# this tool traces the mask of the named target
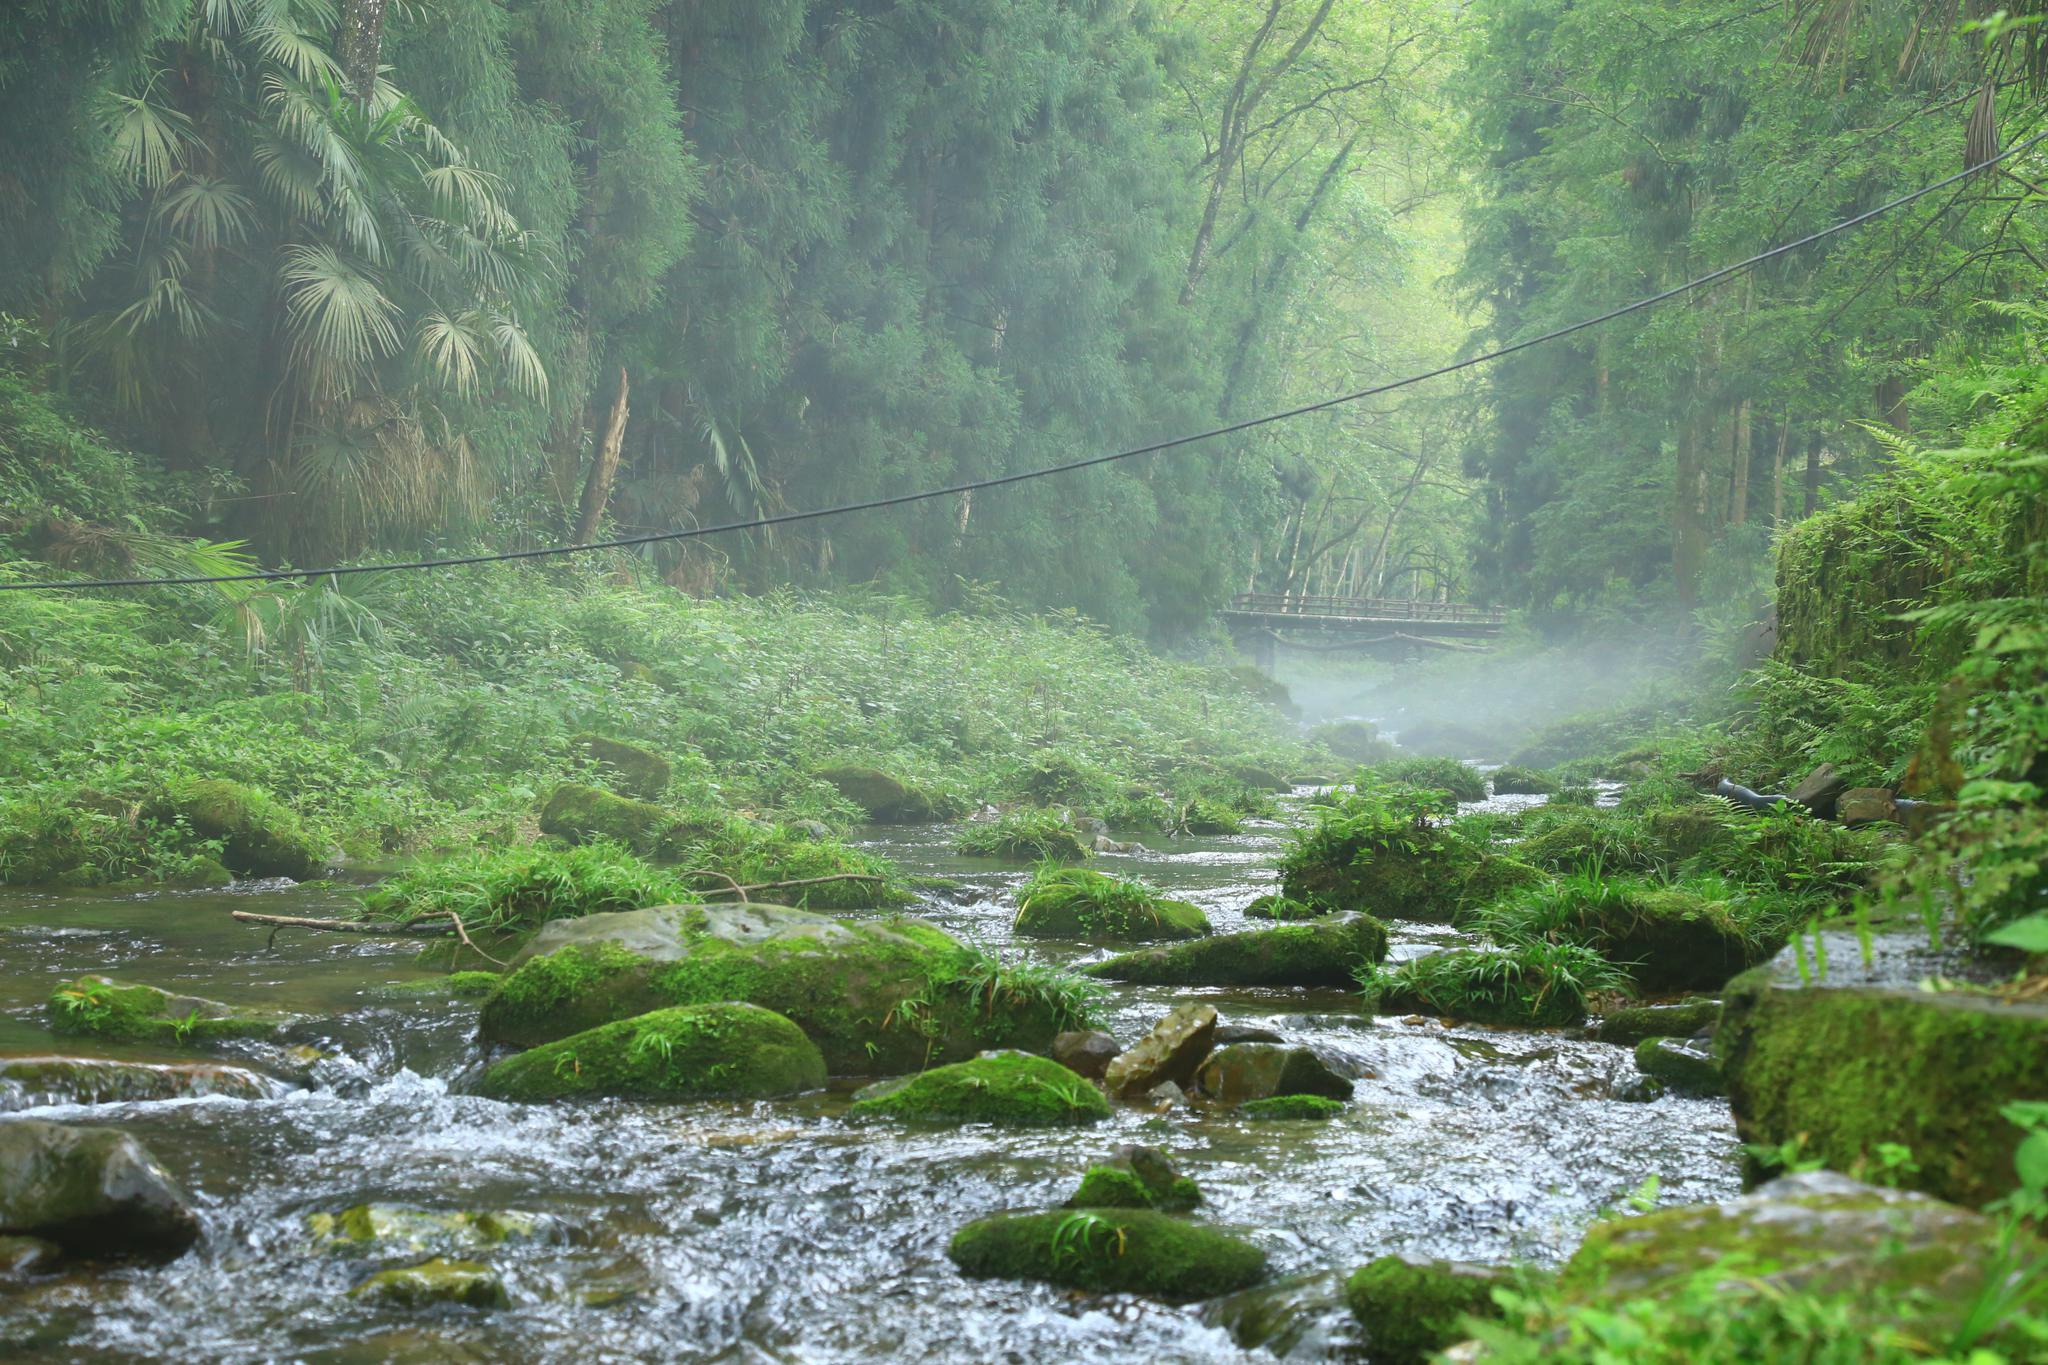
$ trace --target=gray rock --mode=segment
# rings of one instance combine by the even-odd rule
[[[1163,1081],[1146,1092],[1145,1099],[1156,1109],[1162,1112],[1187,1105],[1187,1096],[1181,1087],[1171,1081]]]
[[[1132,1098],[1149,1093],[1162,1082],[1170,1081],[1179,1087],[1192,1080],[1196,1070],[1212,1048],[1218,1016],[1214,1007],[1204,1003],[1179,1006],[1162,1018],[1144,1038],[1109,1064],[1103,1076],[1104,1084],[1111,1098]]]
[[[1283,1043],[1287,1041],[1283,1035],[1272,1029],[1260,1026],[1223,1022],[1219,1023],[1214,1035],[1214,1042],[1219,1046],[1235,1043]]]
[[[1842,793],[1836,805],[1835,815],[1843,824],[1856,825],[1896,821],[1898,816],[1894,792],[1884,788],[1854,788]]]
[[[513,959],[513,966],[572,945],[615,944],[640,957],[656,961],[679,961],[688,957],[705,936],[743,945],[804,938],[822,944],[850,945],[859,942],[864,934],[887,934],[886,930],[870,925],[860,932],[819,913],[755,902],[749,903],[663,906],[633,911],[603,913],[549,921]]]
[[[1791,799],[1807,809],[1818,818],[1831,819],[1835,817],[1837,801],[1848,787],[1847,779],[1830,763],[1822,763],[1810,772],[1790,793]]]
[[[1100,1079],[1121,1050],[1115,1038],[1104,1032],[1092,1030],[1062,1032],[1053,1039],[1052,1058],[1085,1078]]]
[[[14,1119],[0,1124],[0,1234],[24,1235],[53,1242],[70,1253],[87,1256],[147,1255],[172,1257],[188,1248],[200,1235],[200,1224],[184,1192],[142,1144],[117,1129],[67,1126],[33,1119]]]
[[[1206,1059],[1197,1072],[1196,1086],[1203,1095],[1220,1103],[1232,1106],[1282,1095],[1311,1095],[1346,1101],[1352,1097],[1353,1082],[1337,1074],[1307,1048],[1261,1043],[1240,1043],[1219,1048]]]
[[[91,1104],[152,1101],[215,1095],[252,1099],[276,1097],[293,1088],[285,1083],[245,1068],[216,1063],[153,1064],[96,1058],[43,1056],[0,1059],[0,1113],[57,1104]]]

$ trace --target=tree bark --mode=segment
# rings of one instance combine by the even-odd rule
[[[1707,468],[1697,430],[1698,418],[1687,419],[1680,429],[1677,448],[1672,530],[1673,571],[1679,610],[1689,616],[1696,606],[1698,580],[1704,561],[1708,499]]]
[[[609,501],[620,460],[624,433],[628,416],[628,375],[621,365],[617,393],[611,409],[604,436],[594,457],[582,495],[574,540],[578,544],[589,544],[594,538]]]
[[[1806,517],[1811,517],[1817,510],[1821,478],[1822,437],[1816,432],[1809,440],[1806,459],[1803,512]]]
[[[1750,402],[1745,398],[1738,407],[1733,438],[1733,467],[1728,525],[1738,527],[1746,524],[1749,496],[1750,468],[1752,453],[1752,427]]]
[[[347,0],[342,12],[338,35],[338,58],[351,91],[359,104],[367,104],[373,98],[381,54],[381,31],[388,0]]]
[[[1790,431],[1789,416],[1788,412],[1780,421],[1776,448],[1773,459],[1772,480],[1772,527],[1782,526],[1784,519],[1784,498],[1785,490],[1784,471]]]

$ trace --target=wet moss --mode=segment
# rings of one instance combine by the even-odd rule
[[[1202,1203],[1202,1194],[1194,1180],[1176,1171],[1163,1153],[1152,1147],[1125,1147],[1115,1158],[1088,1167],[1076,1192],[1065,1203],[1065,1207],[1092,1208],[1147,1208],[1170,1213],[1191,1211]]]
[[[1799,1139],[1806,1155],[1850,1174],[1880,1167],[1880,1144],[1908,1147],[1919,1170],[1903,1177],[1910,1187],[1971,1207],[2007,1194],[2015,1185],[2013,1157],[2023,1132],[1999,1112],[2015,1101],[2048,1101],[2048,1006],[2008,1003],[1970,992],[1932,992],[1909,988],[1803,986],[1779,980],[1765,966],[1730,983],[1716,1040],[1738,1129],[1745,1142],[1773,1147]]]
[[[1087,975],[1121,981],[1166,985],[1315,986],[1351,986],[1359,969],[1382,961],[1388,947],[1385,927],[1368,915],[1346,915],[1305,923],[1250,930],[1122,955],[1083,969]]]
[[[816,1045],[793,1023],[779,1015],[749,1004],[726,1003],[661,1009],[571,1036],[494,1063],[479,1082],[476,1093],[492,1098],[522,1102],[601,1097],[665,1100],[782,1097],[823,1087],[826,1077],[824,1060]]]
[[[1109,1116],[1109,1104],[1095,1085],[1048,1058],[1011,1051],[992,1053],[867,1088],[857,1095],[847,1114],[855,1119],[890,1119],[930,1123],[986,1123],[1012,1127],[1069,1126],[1097,1122]]]
[[[161,798],[146,805],[143,815],[164,824],[179,819],[199,838],[221,842],[221,862],[236,874],[248,877],[284,877],[303,881],[319,876],[325,863],[324,846],[312,837],[292,810],[260,790],[237,782],[221,779],[201,779],[174,784]]]
[[[1211,925],[1200,907],[1165,897],[1137,882],[1075,867],[1043,868],[1020,890],[1016,932],[1027,937],[1118,940],[1133,942],[1191,939],[1209,934]]]
[[[1243,914],[1250,919],[1266,919],[1287,922],[1316,919],[1331,913],[1326,907],[1295,900],[1276,894],[1268,894],[1257,898],[1245,907]]]
[[[146,984],[122,982],[101,976],[86,976],[58,988],[47,1001],[47,1013],[52,1031],[168,1046],[204,1046],[233,1039],[273,1037],[292,1021],[291,1016],[241,1008],[197,997],[180,996]]]
[[[511,1242],[549,1239],[559,1235],[559,1225],[548,1215],[517,1210],[447,1211],[420,1209],[398,1204],[366,1203],[337,1212],[314,1212],[304,1222],[316,1249],[339,1255],[392,1257],[421,1255],[430,1250],[478,1250]]]
[[[1078,1189],[1066,1202],[1068,1206],[1083,1208],[1125,1208],[1148,1209],[1152,1207],[1152,1197],[1144,1182],[1132,1171],[1114,1166],[1093,1166],[1085,1172]]]
[[[646,857],[660,854],[677,819],[661,806],[580,784],[564,784],[556,788],[543,809],[539,824],[543,832],[573,845],[603,840],[621,844]]]
[[[1372,1361],[1392,1365],[1421,1365],[1436,1352],[1457,1343],[1467,1335],[1461,1325],[1466,1316],[1499,1317],[1502,1310],[1493,1303],[1492,1290],[1512,1283],[1508,1272],[1444,1261],[1413,1261],[1393,1255],[1378,1258],[1354,1272],[1345,1282],[1345,1301],[1367,1332]]]
[[[382,1271],[369,1277],[349,1292],[351,1297],[407,1308],[422,1308],[437,1305],[457,1305],[480,1309],[498,1309],[510,1306],[509,1293],[496,1271],[479,1263],[436,1258],[419,1265]]]
[[[1690,1037],[1713,1028],[1719,1019],[1722,1004],[1718,999],[1695,998],[1672,1003],[1630,1006],[1612,1009],[1600,1016],[1595,1034],[1603,1042],[1632,1045],[1646,1038],[1663,1036]]]
[[[1267,1257],[1256,1246],[1221,1231],[1150,1210],[1118,1209],[999,1215],[971,1223],[954,1235],[947,1253],[964,1274],[974,1277],[1037,1280],[1093,1292],[1129,1292],[1177,1300],[1202,1299],[1248,1287],[1265,1277]]]
[[[925,791],[876,768],[862,765],[843,765],[822,770],[817,775],[818,779],[833,787],[845,798],[861,809],[869,819],[878,823],[908,824],[928,822],[943,817],[942,804]]]
[[[1298,1120],[1321,1121],[1334,1118],[1348,1108],[1345,1101],[1316,1095],[1290,1094],[1247,1102],[1235,1111],[1241,1117],[1260,1120]]]

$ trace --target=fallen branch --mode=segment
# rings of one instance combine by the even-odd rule
[[[509,965],[481,949],[470,936],[463,921],[453,911],[404,923],[268,915],[244,911],[232,911],[231,916],[235,920],[271,926],[271,942],[274,946],[276,931],[287,926],[330,932],[340,932],[392,937],[437,937],[452,934],[480,957],[501,967]],[[448,920],[448,927],[442,927],[437,921]]]
[[[842,881],[857,881],[884,882],[886,877],[876,874],[842,873],[748,885],[741,885],[725,874],[701,871],[686,875],[716,876],[726,880],[743,901],[747,901],[749,893],[776,890]],[[721,891],[707,894],[722,894]]]
[[[696,869],[682,874],[688,877],[698,877],[715,878],[725,881],[733,892],[737,894],[743,903],[747,902],[749,888],[741,885],[729,875],[712,870]]]

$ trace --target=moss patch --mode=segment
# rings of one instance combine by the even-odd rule
[[[1380,1257],[1353,1272],[1345,1282],[1345,1301],[1367,1332],[1372,1361],[1403,1365],[1421,1365],[1435,1353],[1465,1338],[1460,1324],[1466,1316],[1499,1317],[1501,1310],[1492,1302],[1492,1290],[1513,1283],[1510,1273],[1485,1267],[1440,1261],[1415,1261],[1392,1255]]]
[[[1136,942],[1198,938],[1210,933],[1210,923],[1201,909],[1189,903],[1164,897],[1141,883],[1075,867],[1043,868],[1020,890],[1015,932],[1032,938],[1107,939]]]
[[[1186,1212],[1203,1202],[1197,1183],[1177,1171],[1163,1152],[1151,1147],[1126,1146],[1110,1159],[1087,1168],[1077,1192],[1066,1201],[1066,1207],[1101,1208],[1148,1208],[1166,1212]]]
[[[588,733],[572,737],[571,745],[595,764],[605,775],[610,785],[622,795],[646,801],[657,801],[669,786],[672,776],[672,767],[665,757],[650,750],[619,740]]]
[[[676,819],[663,807],[581,784],[563,784],[556,789],[541,812],[541,831],[574,845],[603,840],[621,844],[646,857],[659,853]]]
[[[289,808],[256,788],[224,779],[201,779],[174,784],[161,799],[147,805],[144,816],[165,823],[179,819],[201,839],[221,841],[221,862],[237,875],[248,877],[284,877],[303,881],[319,876],[325,863],[324,846],[305,829],[298,816]]]
[[[1348,1108],[1345,1101],[1316,1095],[1290,1094],[1247,1102],[1236,1111],[1240,1117],[1263,1120],[1296,1120],[1323,1121],[1334,1118]]]
[[[767,1010],[748,1004],[724,1003],[662,1009],[580,1033],[497,1062],[483,1075],[476,1092],[491,1098],[526,1102],[601,1097],[671,1100],[781,1097],[823,1087],[826,1077],[824,1060],[817,1047],[794,1023]]]
[[[848,1117],[942,1123],[987,1123],[1015,1127],[1065,1126],[1097,1122],[1109,1116],[1109,1103],[1093,1084],[1048,1058],[1006,1050],[875,1085],[857,1094]]]
[[[293,1016],[239,1007],[201,998],[179,995],[146,984],[122,982],[101,976],[86,976],[58,988],[46,1003],[50,1026],[54,1032],[171,1046],[204,1046],[233,1039],[274,1037],[293,1021]]]
[[[1084,968],[1088,975],[1122,981],[1167,985],[1350,986],[1360,967],[1377,963],[1385,957],[1387,942],[1385,927],[1368,915],[1346,915],[1308,923],[1245,931],[1123,955]]]
[[[479,1263],[436,1258],[419,1265],[382,1271],[366,1279],[349,1292],[351,1297],[407,1308],[419,1308],[447,1304],[483,1309],[508,1308],[510,1297],[497,1271]]]
[[[432,1251],[466,1251],[484,1249],[511,1242],[549,1239],[559,1235],[560,1227],[549,1215],[516,1210],[438,1211],[384,1203],[367,1203],[335,1213],[317,1212],[307,1215],[304,1223],[317,1249],[339,1255],[416,1256]]]
[[[974,1277],[1038,1280],[1094,1292],[1129,1292],[1179,1300],[1201,1299],[1246,1288],[1264,1278],[1266,1255],[1254,1245],[1220,1231],[1149,1210],[1117,1209],[998,1215],[973,1222],[954,1235],[947,1253],[964,1274]]]

